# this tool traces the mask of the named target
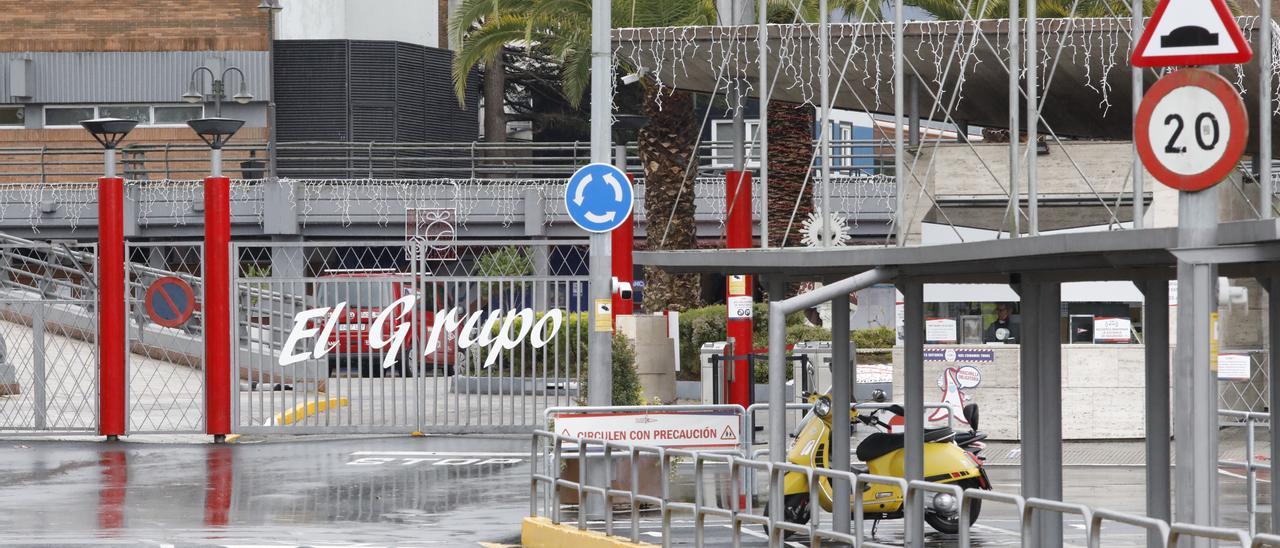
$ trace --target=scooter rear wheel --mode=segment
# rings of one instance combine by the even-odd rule
[[[810,519],[810,510],[809,506],[810,498],[809,494],[805,493],[794,493],[796,494],[786,495],[784,499],[784,511],[785,521],[792,523],[807,523]],[[784,540],[792,536],[795,532],[787,530],[783,530],[782,535]],[[763,526],[765,534],[769,535],[770,529],[768,523]],[[769,517],[769,508],[766,504],[764,515]]]
[[[923,519],[934,529],[945,534],[959,534],[959,512],[950,516],[944,516],[927,509]],[[981,508],[982,500],[974,500],[971,504],[971,509],[969,517],[969,525],[973,525],[977,521]],[[982,487],[980,481],[976,479],[972,479],[955,483],[962,489],[977,489]]]

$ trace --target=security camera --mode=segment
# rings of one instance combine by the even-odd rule
[[[631,284],[628,282],[622,282],[616,277],[611,277],[611,293],[615,294],[624,299],[631,299],[633,293]]]
[[[645,68],[640,70],[623,76],[621,80],[624,85],[631,85],[639,82],[646,72]]]

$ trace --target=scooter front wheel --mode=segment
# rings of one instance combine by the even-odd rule
[[[933,529],[945,534],[958,534],[960,516],[959,507],[953,514],[943,515],[930,508],[926,508],[924,519]],[[977,520],[980,513],[982,500],[973,500],[970,505],[969,525],[973,525]],[[981,483],[977,480],[965,480],[955,484],[963,490],[981,488]]]
[[[784,499],[784,516],[786,522],[799,524],[808,523],[810,519],[810,510],[809,506],[810,498],[809,494],[805,493],[796,493],[794,494],[786,495]],[[783,530],[782,535],[784,541],[795,533],[789,530]],[[769,525],[765,524],[763,527],[765,534],[768,535],[770,531]],[[769,516],[769,508],[766,504],[764,515]]]

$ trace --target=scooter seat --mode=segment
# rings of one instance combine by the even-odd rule
[[[877,432],[869,436],[862,442],[858,446],[855,453],[858,459],[864,462],[872,460],[904,447],[905,443],[905,434],[891,434]],[[950,427],[941,427],[939,428],[926,428],[924,434],[924,443],[947,441],[956,434]]]

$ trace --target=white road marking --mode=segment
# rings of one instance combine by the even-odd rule
[[[1243,480],[1248,480],[1247,476],[1226,471],[1226,470],[1219,468],[1218,471],[1221,474],[1230,477]],[[1266,479],[1258,478],[1254,479],[1259,482],[1271,483],[1271,481]]]
[[[429,457],[434,456],[453,457],[458,456],[483,457],[529,457],[531,453],[525,452],[486,452],[482,451],[462,452],[426,451],[355,451],[350,455],[388,456],[420,457],[425,456]]]
[[[768,540],[769,537],[763,533],[744,527],[739,527],[739,532],[758,538]],[[794,541],[784,541],[785,545],[797,548],[804,548],[804,545]],[[732,529],[732,526],[728,524],[721,524],[721,526],[727,529]]]

